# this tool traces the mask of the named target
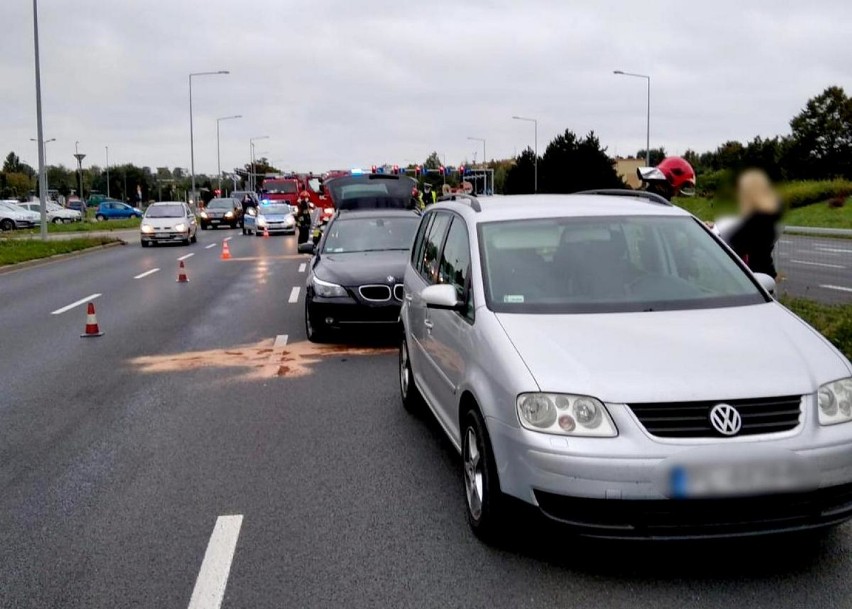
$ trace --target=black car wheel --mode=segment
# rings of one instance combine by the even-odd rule
[[[209,226],[205,224],[201,224],[201,228],[202,230],[206,230],[210,227]]]
[[[105,216],[101,214],[97,214],[95,217],[96,220],[100,222],[101,221],[105,221]]]
[[[52,222],[55,224],[62,224],[63,222],[62,218],[57,217],[52,220]]]
[[[423,403],[422,397],[414,381],[413,374],[411,366],[407,341],[403,334],[400,346],[399,359],[399,369],[400,391],[403,406],[408,413],[416,414],[422,411]]]
[[[0,222],[0,231],[9,231],[14,230],[16,225],[13,220],[9,219],[2,219]]]
[[[149,241],[141,240],[141,246],[144,248],[149,247],[150,245]]]
[[[190,239],[190,242],[194,244],[195,243],[197,243],[197,231],[194,233],[193,233]]]
[[[484,421],[476,405],[471,405],[465,413],[462,420],[462,461],[468,523],[475,535],[487,544],[498,541],[506,521],[507,502],[500,489],[496,465],[492,452],[490,440]]]
[[[328,332],[328,328],[323,321],[317,320],[311,311],[307,298],[306,297],[305,310],[305,324],[307,337],[310,342],[319,343],[325,342],[326,336]]]

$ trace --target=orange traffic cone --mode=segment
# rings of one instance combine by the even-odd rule
[[[268,227],[264,227],[263,237],[265,238],[269,238],[270,236],[269,232]]]
[[[231,259],[231,256],[228,243],[226,240],[224,243],[223,241],[223,246],[222,250],[221,257],[222,260],[226,260]]]
[[[80,334],[82,338],[91,337],[96,337],[103,336],[104,333],[99,330],[99,326],[96,317],[94,303],[89,301],[87,311],[87,319],[84,334]]]
[[[179,271],[177,279],[177,283],[185,283],[189,281],[185,270],[185,266],[184,261],[181,260],[179,263]]]

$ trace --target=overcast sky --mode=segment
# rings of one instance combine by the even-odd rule
[[[611,74],[615,68],[652,75],[651,145],[673,152],[711,149],[723,141],[787,133],[789,119],[814,95],[833,83],[852,90],[852,3],[847,0],[791,1],[688,1],[440,0],[413,2],[406,0],[145,0],[39,0],[45,137],[58,140],[48,145],[48,162],[72,165],[75,140],[89,163],[103,165],[108,144],[111,163],[131,162],[151,166],[190,167],[188,72],[230,69],[230,75],[193,79],[196,172],[216,173],[216,118],[240,113],[244,118],[221,123],[222,166],[225,170],[248,161],[250,137],[269,135],[271,139],[257,142],[257,151],[287,169],[320,171],[384,163],[420,162],[435,149],[451,164],[482,157],[481,144],[467,137],[485,137],[488,158],[509,157],[533,142],[533,125],[511,120],[515,114],[539,118],[539,153],[553,136],[568,127],[581,135],[594,129],[611,154],[634,154],[645,141],[645,81]],[[0,1],[0,153],[15,150],[29,163],[36,164],[36,129],[31,1]]]

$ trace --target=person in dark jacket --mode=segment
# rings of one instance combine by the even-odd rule
[[[754,273],[763,273],[777,279],[777,272],[774,264],[773,253],[778,236],[778,230],[782,217],[782,205],[767,175],[761,170],[747,170],[740,176],[737,186],[737,195],[740,211],[740,219],[727,228],[720,231],[720,235],[726,242]]]
[[[311,212],[308,191],[301,191],[297,205],[298,209],[296,216],[297,223],[299,227],[298,244],[307,243],[311,235],[310,230],[312,222]]]

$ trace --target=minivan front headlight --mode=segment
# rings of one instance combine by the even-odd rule
[[[546,433],[575,436],[604,437],[617,437],[617,430],[603,403],[594,397],[567,394],[527,393],[517,397],[517,411],[521,425],[526,429]]]
[[[852,378],[847,378],[823,385],[818,391],[818,411],[820,424],[827,426],[852,421]]]

